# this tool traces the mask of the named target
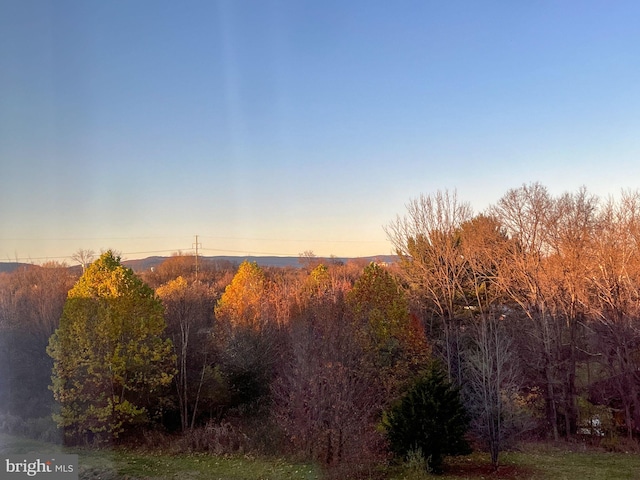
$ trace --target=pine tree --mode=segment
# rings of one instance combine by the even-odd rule
[[[426,372],[400,400],[384,414],[383,421],[390,447],[395,455],[406,458],[409,453],[419,450],[427,461],[427,467],[438,474],[441,470],[443,457],[447,455],[470,454],[470,448],[464,436],[469,426],[469,420],[459,396],[459,391],[448,382],[444,373],[437,364],[432,363]]]

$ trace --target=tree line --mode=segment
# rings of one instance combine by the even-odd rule
[[[56,424],[46,428],[70,442],[104,444],[168,435],[179,448],[214,452],[245,451],[297,454],[336,468],[386,459],[387,451],[406,456],[419,435],[437,470],[440,455],[468,451],[464,438],[488,450],[496,466],[500,451],[519,438],[569,439],[581,434],[594,439],[622,434],[632,439],[640,427],[638,298],[640,222],[640,194],[627,192],[618,199],[600,199],[583,189],[553,197],[540,183],[509,190],[500,200],[479,215],[453,192],[442,191],[410,200],[406,210],[384,228],[400,261],[390,266],[301,256],[301,268],[261,268],[254,264],[200,264],[196,280],[194,256],[177,255],[139,276],[122,266],[116,253],[108,251],[86,267],[81,277],[56,263],[0,275],[0,399],[5,421],[37,431],[54,409]],[[446,445],[429,444],[429,433],[453,418],[452,430],[461,432]],[[433,411],[435,407],[448,417],[436,423],[407,418],[404,412]],[[460,399],[461,410],[437,400],[449,395]]]
[[[522,401],[522,394],[540,403],[539,414],[544,415],[542,427],[556,439],[575,435],[598,416],[597,423],[622,426],[630,439],[640,428],[640,400],[638,396],[639,296],[640,195],[636,192],[624,192],[620,199],[601,199],[584,189],[553,197],[544,186],[536,183],[510,190],[483,214],[474,214],[469,204],[459,201],[455,193],[441,192],[411,200],[405,213],[389,224],[386,231],[402,260],[400,273],[428,323],[428,336],[447,366],[448,376],[459,385],[468,385],[468,390],[484,389],[481,420],[492,443],[498,441],[509,402]]]

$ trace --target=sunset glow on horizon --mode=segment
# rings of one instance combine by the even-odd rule
[[[77,249],[116,249],[129,259],[192,251],[198,234],[202,255],[296,255],[309,250],[320,256],[352,257],[393,254],[383,227],[404,211],[411,198],[441,190],[454,190],[479,213],[511,189],[533,182],[543,183],[554,195],[584,187],[602,198],[640,187],[640,61],[638,57],[640,3],[578,2],[523,4],[405,2],[193,1],[84,2],[80,1],[7,0],[0,7],[0,62],[0,149],[2,184],[0,195],[0,261],[68,261]]]

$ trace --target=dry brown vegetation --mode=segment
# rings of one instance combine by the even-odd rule
[[[585,439],[595,444],[616,445],[620,436],[633,440],[640,429],[640,194],[626,192],[617,200],[597,198],[584,189],[554,197],[539,183],[511,190],[485,212],[477,214],[451,191],[416,198],[385,230],[400,259],[396,265],[371,267],[356,261],[345,264],[304,254],[300,268],[269,268],[200,262],[197,280],[194,256],[176,255],[142,276],[164,303],[168,337],[172,339],[177,361],[173,389],[158,400],[162,413],[137,433],[160,431],[180,447],[192,451],[278,453],[315,461],[339,470],[388,460],[384,436],[378,427],[382,412],[397,399],[431,358],[441,359],[449,379],[461,388],[473,420],[472,439],[490,453],[494,468],[498,463],[498,455],[518,439]],[[77,279],[64,264],[26,267],[0,276],[0,307],[1,405],[3,413],[26,422],[49,415],[53,400],[47,389],[52,363],[43,351],[59,320],[66,295]],[[126,440],[135,441],[136,431]]]

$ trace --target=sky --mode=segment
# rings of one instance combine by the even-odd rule
[[[319,256],[367,256],[393,253],[383,227],[405,212],[410,199],[448,188],[480,212],[513,188],[539,181],[555,195],[583,187],[604,198],[640,186],[640,1],[380,1],[234,0],[180,1],[146,0],[0,0],[0,261],[67,261],[77,249],[116,249],[127,259],[194,251],[196,234],[200,255],[297,255],[308,250]]]

